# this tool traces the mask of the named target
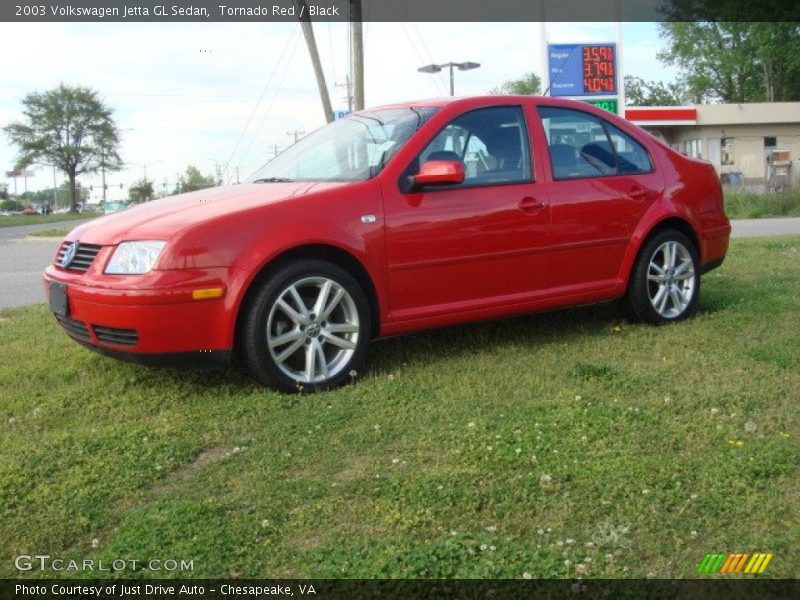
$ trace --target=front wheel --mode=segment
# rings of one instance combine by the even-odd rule
[[[360,371],[371,336],[371,313],[369,303],[359,283],[346,271],[331,263],[309,259],[298,261],[280,269],[263,283],[244,308],[240,349],[245,366],[252,377],[261,383],[288,392],[317,391],[334,387],[354,378]]]
[[[700,281],[699,259],[696,248],[689,238],[679,231],[667,230],[656,235],[646,243],[640,252],[632,271],[627,294],[621,301],[622,309],[630,318],[656,324],[662,324],[687,318],[695,312],[699,293]]]

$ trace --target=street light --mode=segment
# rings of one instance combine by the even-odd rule
[[[432,74],[441,72],[445,67],[449,68],[450,84],[450,96],[454,96],[454,68],[463,71],[475,69],[481,66],[480,63],[470,62],[457,63],[449,62],[442,64],[431,64],[418,68],[419,73],[420,72]]]

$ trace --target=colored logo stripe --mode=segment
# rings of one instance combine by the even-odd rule
[[[774,554],[760,553],[749,554],[751,553],[713,553],[706,554],[696,570],[697,573],[704,573],[708,574],[715,573],[727,574],[750,573],[754,574],[759,573],[763,573]]]

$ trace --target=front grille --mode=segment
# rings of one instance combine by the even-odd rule
[[[121,346],[133,346],[139,343],[137,330],[129,329],[123,329],[97,325],[92,325],[92,328],[98,340],[110,344]]]
[[[85,323],[67,317],[63,317],[56,314],[56,318],[60,324],[70,336],[76,339],[87,342],[90,341],[89,331]]]
[[[75,256],[66,270],[73,270],[71,271],[83,272],[87,271],[101,248],[101,245],[87,244],[79,243]],[[72,242],[64,241],[59,249],[55,261],[55,265],[61,268],[61,260],[65,252],[67,247]]]

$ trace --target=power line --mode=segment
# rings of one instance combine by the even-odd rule
[[[227,178],[229,172],[229,168],[235,154],[256,112],[268,90],[274,76],[277,71],[297,32],[298,28],[296,26],[292,31],[290,39],[288,44],[284,46],[283,50],[265,85],[259,98],[249,116],[244,128],[243,128],[225,165],[225,173]]]

